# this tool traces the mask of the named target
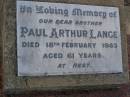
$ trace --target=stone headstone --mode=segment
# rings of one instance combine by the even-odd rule
[[[50,39],[47,37],[44,41],[43,38],[33,38],[31,32],[24,40],[24,37],[20,37],[20,27],[25,26],[23,27],[27,27],[34,29],[38,27],[42,27],[44,25],[47,35],[51,34],[49,30],[51,30],[53,26],[58,30],[60,26],[63,29],[67,28],[72,29],[84,29],[86,26],[77,26],[73,25],[73,27],[64,24],[65,26],[56,24],[46,25],[43,24],[42,17],[45,18],[44,16],[56,20],[56,18],[63,19],[68,19],[68,17],[61,16],[57,15],[57,17],[52,17],[56,15],[41,15],[37,16],[34,12],[32,17],[30,13],[23,14],[18,12],[19,6],[15,7],[16,5],[16,0],[5,1],[4,28],[2,32],[3,34],[3,43],[4,49],[3,53],[4,83],[4,91],[7,93],[18,93],[27,91],[40,90],[38,91],[45,90],[54,90],[77,89],[89,89],[88,87],[92,88],[102,87],[102,88],[106,87],[117,86],[120,84],[127,83],[128,81],[128,71],[127,60],[126,39],[126,35],[124,23],[123,4],[123,0],[108,0],[106,1],[102,0],[74,1],[73,0],[69,1],[64,0],[60,1],[55,1],[50,0],[43,4],[42,2],[34,2],[32,5],[32,2],[24,2],[30,6],[36,6],[35,4],[42,6],[42,3],[44,6],[53,5],[58,8],[68,9],[70,7],[69,11],[76,7],[80,8],[83,10],[89,8],[92,10],[97,10],[99,7],[99,11],[109,13],[108,15],[112,12],[112,16],[116,18],[112,19],[108,16],[108,19],[104,19],[104,26],[101,24],[100,29],[97,27],[91,27],[96,31],[109,30],[116,31],[113,37],[116,37],[112,39],[98,39],[94,40],[94,39],[86,41],[85,39],[81,41],[81,38],[74,39],[67,38],[65,35],[64,40],[56,38]],[[97,60],[94,64],[87,64],[87,66],[93,65],[94,70],[90,69],[81,69],[77,70],[71,69],[72,65],[68,65],[76,61],[80,63],[83,62],[89,63],[88,60],[82,59],[77,55],[76,59],[73,59],[73,54],[70,55],[72,59],[68,59],[63,58],[60,63],[65,63],[65,61],[68,67],[66,69],[60,68],[60,70],[55,69],[57,62],[59,63],[61,59],[51,59],[53,60],[48,59],[40,61],[44,53],[55,52],[65,52],[62,54],[66,54],[73,51],[74,55],[81,52],[81,51],[86,52],[84,51],[92,52],[100,50],[102,52],[100,56],[102,59],[101,61]],[[61,48],[61,43],[64,42],[72,42],[72,41],[81,43],[86,42],[95,42],[100,47],[95,47],[94,44],[88,44],[94,48],[89,48],[89,50],[73,48],[73,50],[69,48],[70,51],[66,50],[67,48]],[[105,45],[103,47],[103,42],[113,42],[117,44],[117,49],[113,48],[106,50]],[[91,16],[87,18],[83,18],[82,20],[94,20],[98,20],[103,21],[102,16],[98,15],[100,16],[95,18]],[[50,48],[44,47],[46,42],[57,42],[54,48]],[[72,16],[69,19],[79,20],[81,18],[78,16]],[[25,45],[28,41],[38,41],[38,43],[32,43],[28,45]],[[33,12],[34,10],[30,10],[30,7],[28,7],[26,12]],[[31,48],[32,44],[37,48]],[[106,62],[108,67],[107,69],[105,66]],[[58,3],[67,3],[65,4],[60,4]],[[24,46],[28,46],[28,47],[23,48]],[[94,6],[88,6],[92,4]],[[25,33],[29,33],[26,30]],[[90,36],[86,37],[90,39]],[[114,16],[114,11],[116,13]],[[64,47],[69,47],[68,45]],[[103,60],[103,55],[105,56]],[[65,65],[62,64],[61,67]],[[71,6],[68,4],[72,4]],[[40,20],[39,22],[36,20]],[[30,60],[30,56],[32,57]],[[54,2],[56,3],[49,3]],[[25,41],[25,43],[22,42]],[[88,70],[88,72],[85,71]],[[17,13],[17,18],[16,16]],[[40,24],[41,21],[41,26]]]

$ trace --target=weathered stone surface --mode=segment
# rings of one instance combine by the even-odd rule
[[[125,2],[125,6],[130,6],[130,0],[124,0]]]
[[[3,21],[3,0],[0,0],[0,13],[1,11],[0,20],[0,66],[2,63],[2,33]]]
[[[128,72],[126,46],[126,33],[124,24],[125,24],[124,20],[125,20],[123,11],[124,1],[122,0],[77,0],[78,1],[72,0],[36,0],[38,1],[57,2],[71,3],[80,4],[101,5],[106,6],[115,6],[120,8],[121,29],[122,46],[123,48],[122,49],[123,55],[122,53],[123,59],[123,65],[124,63],[123,69],[123,73],[115,74],[104,74],[96,75],[98,74],[90,75],[79,75],[71,76],[73,75],[65,76],[56,76],[36,77],[18,77],[17,74],[17,58],[16,49],[17,51],[16,44],[16,0],[6,0],[4,8],[5,8],[4,19],[4,30],[2,31],[3,35],[4,51],[3,59],[4,77],[4,89],[6,93],[17,93],[22,91],[43,90],[52,90],[71,89],[88,89],[89,87],[93,88],[102,87],[110,87],[111,85],[113,86],[125,83],[129,82],[128,81]]]
[[[129,5],[130,4],[130,0],[128,0]]]
[[[125,6],[125,10],[126,22],[125,26],[126,24],[126,30],[127,34],[129,34],[130,36],[130,6]]]

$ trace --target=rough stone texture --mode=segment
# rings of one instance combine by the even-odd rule
[[[125,2],[125,4],[126,6],[130,6],[130,0],[124,0]]]
[[[126,22],[126,30],[128,35],[130,35],[130,6],[125,6],[125,10]]]
[[[2,22],[3,24],[2,19],[3,14],[1,14],[0,17],[0,64],[2,64],[2,29],[3,25]],[[0,12],[3,13],[3,0],[0,0]]]
[[[7,93],[19,93],[24,91],[24,93],[30,93],[27,91],[31,91],[36,90],[36,91],[45,90],[53,90],[72,89],[90,89],[100,87],[100,88],[109,87],[112,85],[115,86],[119,84],[127,83],[128,81],[128,72],[126,46],[126,33],[124,23],[125,25],[125,20],[123,11],[124,1],[122,0],[77,0],[36,0],[38,1],[57,2],[71,3],[80,4],[100,5],[107,6],[115,6],[120,8],[121,25],[122,43],[123,61],[124,67],[123,65],[124,71],[124,73],[118,74],[103,74],[99,75],[97,74],[93,75],[89,75],[63,76],[56,76],[50,77],[52,76],[44,77],[17,77],[17,63],[16,50],[17,52],[16,45],[16,4],[16,0],[5,0],[4,9],[5,9],[4,14],[4,26],[2,31],[3,35],[3,48],[4,46],[3,53],[3,64],[4,72],[3,76],[4,80],[4,91]]]
[[[66,92],[68,91],[64,92],[51,92],[37,93],[22,95],[9,95],[5,97],[130,97],[130,91],[128,85],[122,85],[120,89],[115,89],[101,90],[96,90],[92,91],[94,90],[88,91],[72,91]]]
[[[3,0],[0,0],[0,14],[1,12],[0,19],[0,67],[2,64],[2,35],[3,23]],[[0,69],[0,76],[1,74],[1,67]]]
[[[127,35],[127,40],[128,46],[127,44],[128,52],[128,58],[129,70],[130,72],[130,35]]]
[[[0,0],[0,14],[1,12],[0,19],[0,97],[1,97],[2,91],[2,82],[3,84],[2,79],[2,35],[3,21],[3,0]]]
[[[127,39],[128,43],[127,48],[128,46],[128,59],[129,69],[130,67],[130,6],[125,6],[125,12],[126,22],[125,26],[126,25]]]

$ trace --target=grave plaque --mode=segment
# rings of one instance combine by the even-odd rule
[[[119,86],[119,85],[128,83],[129,79],[128,70],[126,38],[126,29],[124,24],[126,19],[123,12],[124,4],[124,0],[71,0],[29,0],[25,1],[17,0],[9,0],[3,4],[4,11],[3,11],[1,16],[2,22],[0,22],[2,25],[1,33],[2,31],[3,65],[3,89],[5,93],[9,94],[16,93],[16,94],[20,93],[31,93],[35,91],[56,91],[75,90],[79,89],[81,90],[103,88],[113,88]]]
[[[43,2],[23,1],[17,1],[17,50],[18,72],[18,76],[33,76],[56,75],[61,75],[82,74],[86,74],[109,73],[119,73],[123,72],[122,60],[121,41],[120,26],[119,13],[119,9],[116,7],[93,6],[87,5],[72,4],[52,3]]]

